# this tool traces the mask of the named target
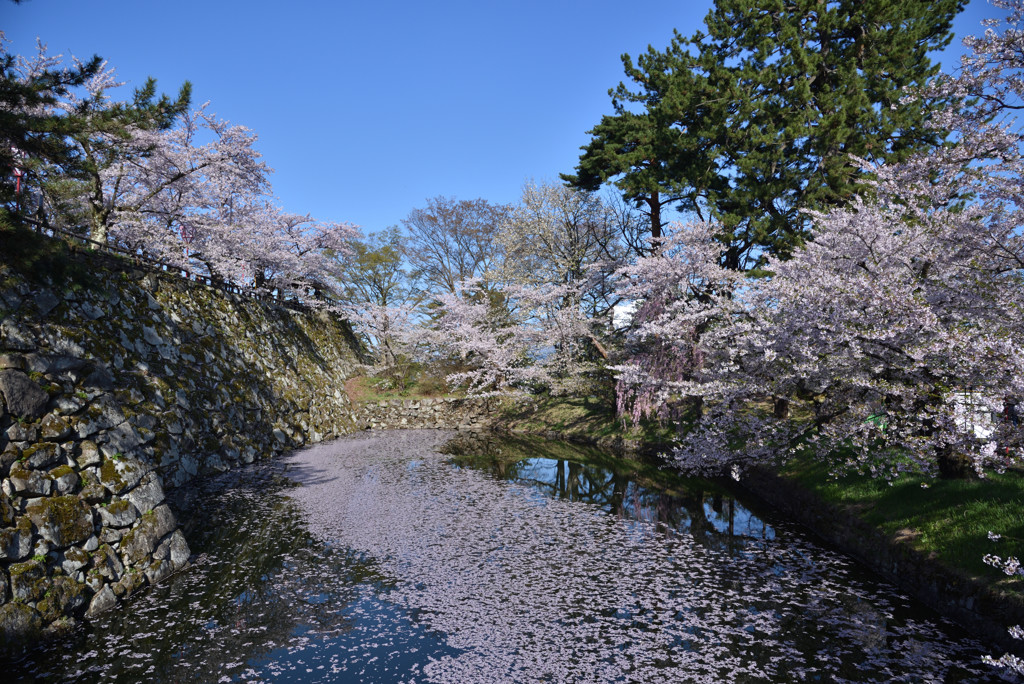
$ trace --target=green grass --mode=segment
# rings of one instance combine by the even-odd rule
[[[559,432],[566,438],[580,437],[589,440],[620,437],[653,445],[663,445],[671,442],[674,434],[670,427],[651,421],[638,426],[626,426],[617,417],[612,403],[599,397],[542,396],[527,402],[508,400],[502,405],[502,418],[511,430],[526,433],[547,430]]]
[[[447,393],[443,384],[430,377],[425,376],[410,380],[404,389],[397,388],[391,379],[384,377],[355,376],[346,380],[346,390],[352,403],[369,403],[397,399],[416,399],[433,398],[445,396],[465,396],[461,393]]]
[[[825,464],[803,457],[788,464],[780,471],[782,475],[794,480],[827,502],[851,513],[895,538],[910,544],[916,549],[969,577],[990,580],[999,588],[1016,593],[1024,593],[1024,578],[1011,578],[982,562],[984,554],[1024,557],[1024,474],[1012,471],[1001,475],[993,473],[982,479],[952,480],[907,476],[889,485],[885,480],[850,474],[837,480],[831,477]],[[988,539],[989,530],[1003,536],[997,543]]]

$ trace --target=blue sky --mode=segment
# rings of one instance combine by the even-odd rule
[[[132,87],[153,75],[162,91],[173,94],[185,79],[194,83],[194,103],[210,102],[210,109],[222,118],[248,126],[260,135],[258,147],[274,170],[273,188],[283,208],[327,220],[350,221],[371,232],[399,223],[410,211],[437,195],[516,202],[525,179],[557,179],[559,173],[572,171],[589,129],[611,110],[607,90],[622,80],[621,53],[636,55],[651,45],[660,49],[670,42],[673,26],[686,36],[701,27],[712,0],[566,1],[555,0],[398,2],[393,0],[264,2],[111,0],[29,0],[20,5],[0,0],[0,25],[16,54],[32,54],[37,36],[56,54],[104,57]],[[957,36],[943,64],[956,65],[961,36],[980,32],[981,18],[1000,15],[983,0],[973,0],[954,25]]]

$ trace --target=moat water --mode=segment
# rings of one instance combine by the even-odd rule
[[[987,648],[844,557],[818,544],[799,528],[753,506],[719,483],[679,478],[652,467],[627,466],[601,454],[546,442],[465,442],[437,451],[452,435],[437,431],[366,432],[215,478],[177,502],[197,564],[63,639],[40,647],[7,670],[4,681],[243,682],[971,682],[1000,681],[999,672],[980,662]]]

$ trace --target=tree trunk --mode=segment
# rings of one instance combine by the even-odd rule
[[[973,467],[971,459],[961,453],[954,452],[949,446],[937,448],[937,461],[941,479],[973,479],[977,477],[977,474]]]
[[[790,402],[787,398],[779,397],[775,397],[774,400],[773,414],[776,419],[785,420],[790,417]]]
[[[91,214],[89,239],[93,241],[104,245],[107,243],[108,231],[104,215],[95,213]]]
[[[660,239],[662,236],[661,211],[660,194],[655,190],[648,199],[649,209],[650,207],[651,235],[652,239]]]

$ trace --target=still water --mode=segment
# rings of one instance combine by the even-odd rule
[[[200,557],[195,566],[89,625],[70,639],[44,646],[7,670],[14,681],[293,682],[891,682],[999,682],[998,672],[979,662],[985,648],[838,554],[814,544],[801,530],[751,507],[719,484],[678,478],[652,467],[627,467],[600,454],[543,442],[462,442],[437,451],[452,435],[436,431],[366,432],[216,478],[177,503],[192,548]]]

